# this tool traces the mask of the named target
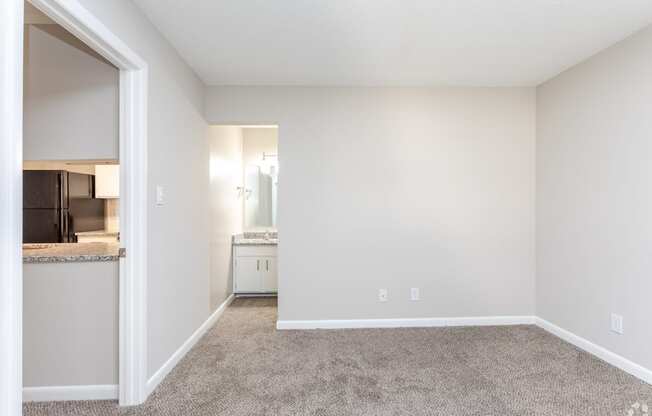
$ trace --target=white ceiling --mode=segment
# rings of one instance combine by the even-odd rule
[[[651,23],[652,19],[652,0],[191,0],[134,0],[208,85],[379,85],[422,86],[439,85],[506,86],[536,85]]]

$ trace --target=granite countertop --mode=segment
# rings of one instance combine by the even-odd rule
[[[275,232],[266,233],[264,232],[246,232],[243,234],[238,234],[233,236],[233,245],[278,245],[278,234]]]
[[[23,244],[23,263],[55,263],[78,262],[97,262],[118,261],[122,254],[118,243],[110,243],[94,242],[88,243]]]

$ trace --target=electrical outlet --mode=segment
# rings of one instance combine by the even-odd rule
[[[622,335],[624,332],[623,322],[623,318],[621,315],[615,314],[612,313],[611,318],[611,331]]]
[[[387,302],[388,300],[388,290],[386,289],[379,289],[378,294],[378,298],[379,302]]]
[[[412,301],[416,301],[420,300],[420,292],[419,288],[411,288],[410,295],[410,297]]]

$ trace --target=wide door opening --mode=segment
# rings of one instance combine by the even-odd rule
[[[23,401],[39,401],[96,399],[118,399],[119,345],[120,216],[119,211],[120,70],[78,38],[25,1],[24,50],[23,155]]]

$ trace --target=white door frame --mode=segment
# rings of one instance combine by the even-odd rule
[[[23,0],[2,0],[0,4],[0,415],[19,415],[22,408],[22,261],[21,257],[22,225],[22,91]]]
[[[148,65],[76,0],[29,0],[32,4],[69,31],[120,69],[120,178],[121,246],[126,249],[126,257],[120,260],[119,329],[119,405],[135,405],[144,402],[147,396],[147,200],[147,105]],[[0,5],[0,89],[2,95],[0,109],[0,264],[0,415],[19,415],[22,408],[22,172],[22,142],[23,0],[1,0]]]

